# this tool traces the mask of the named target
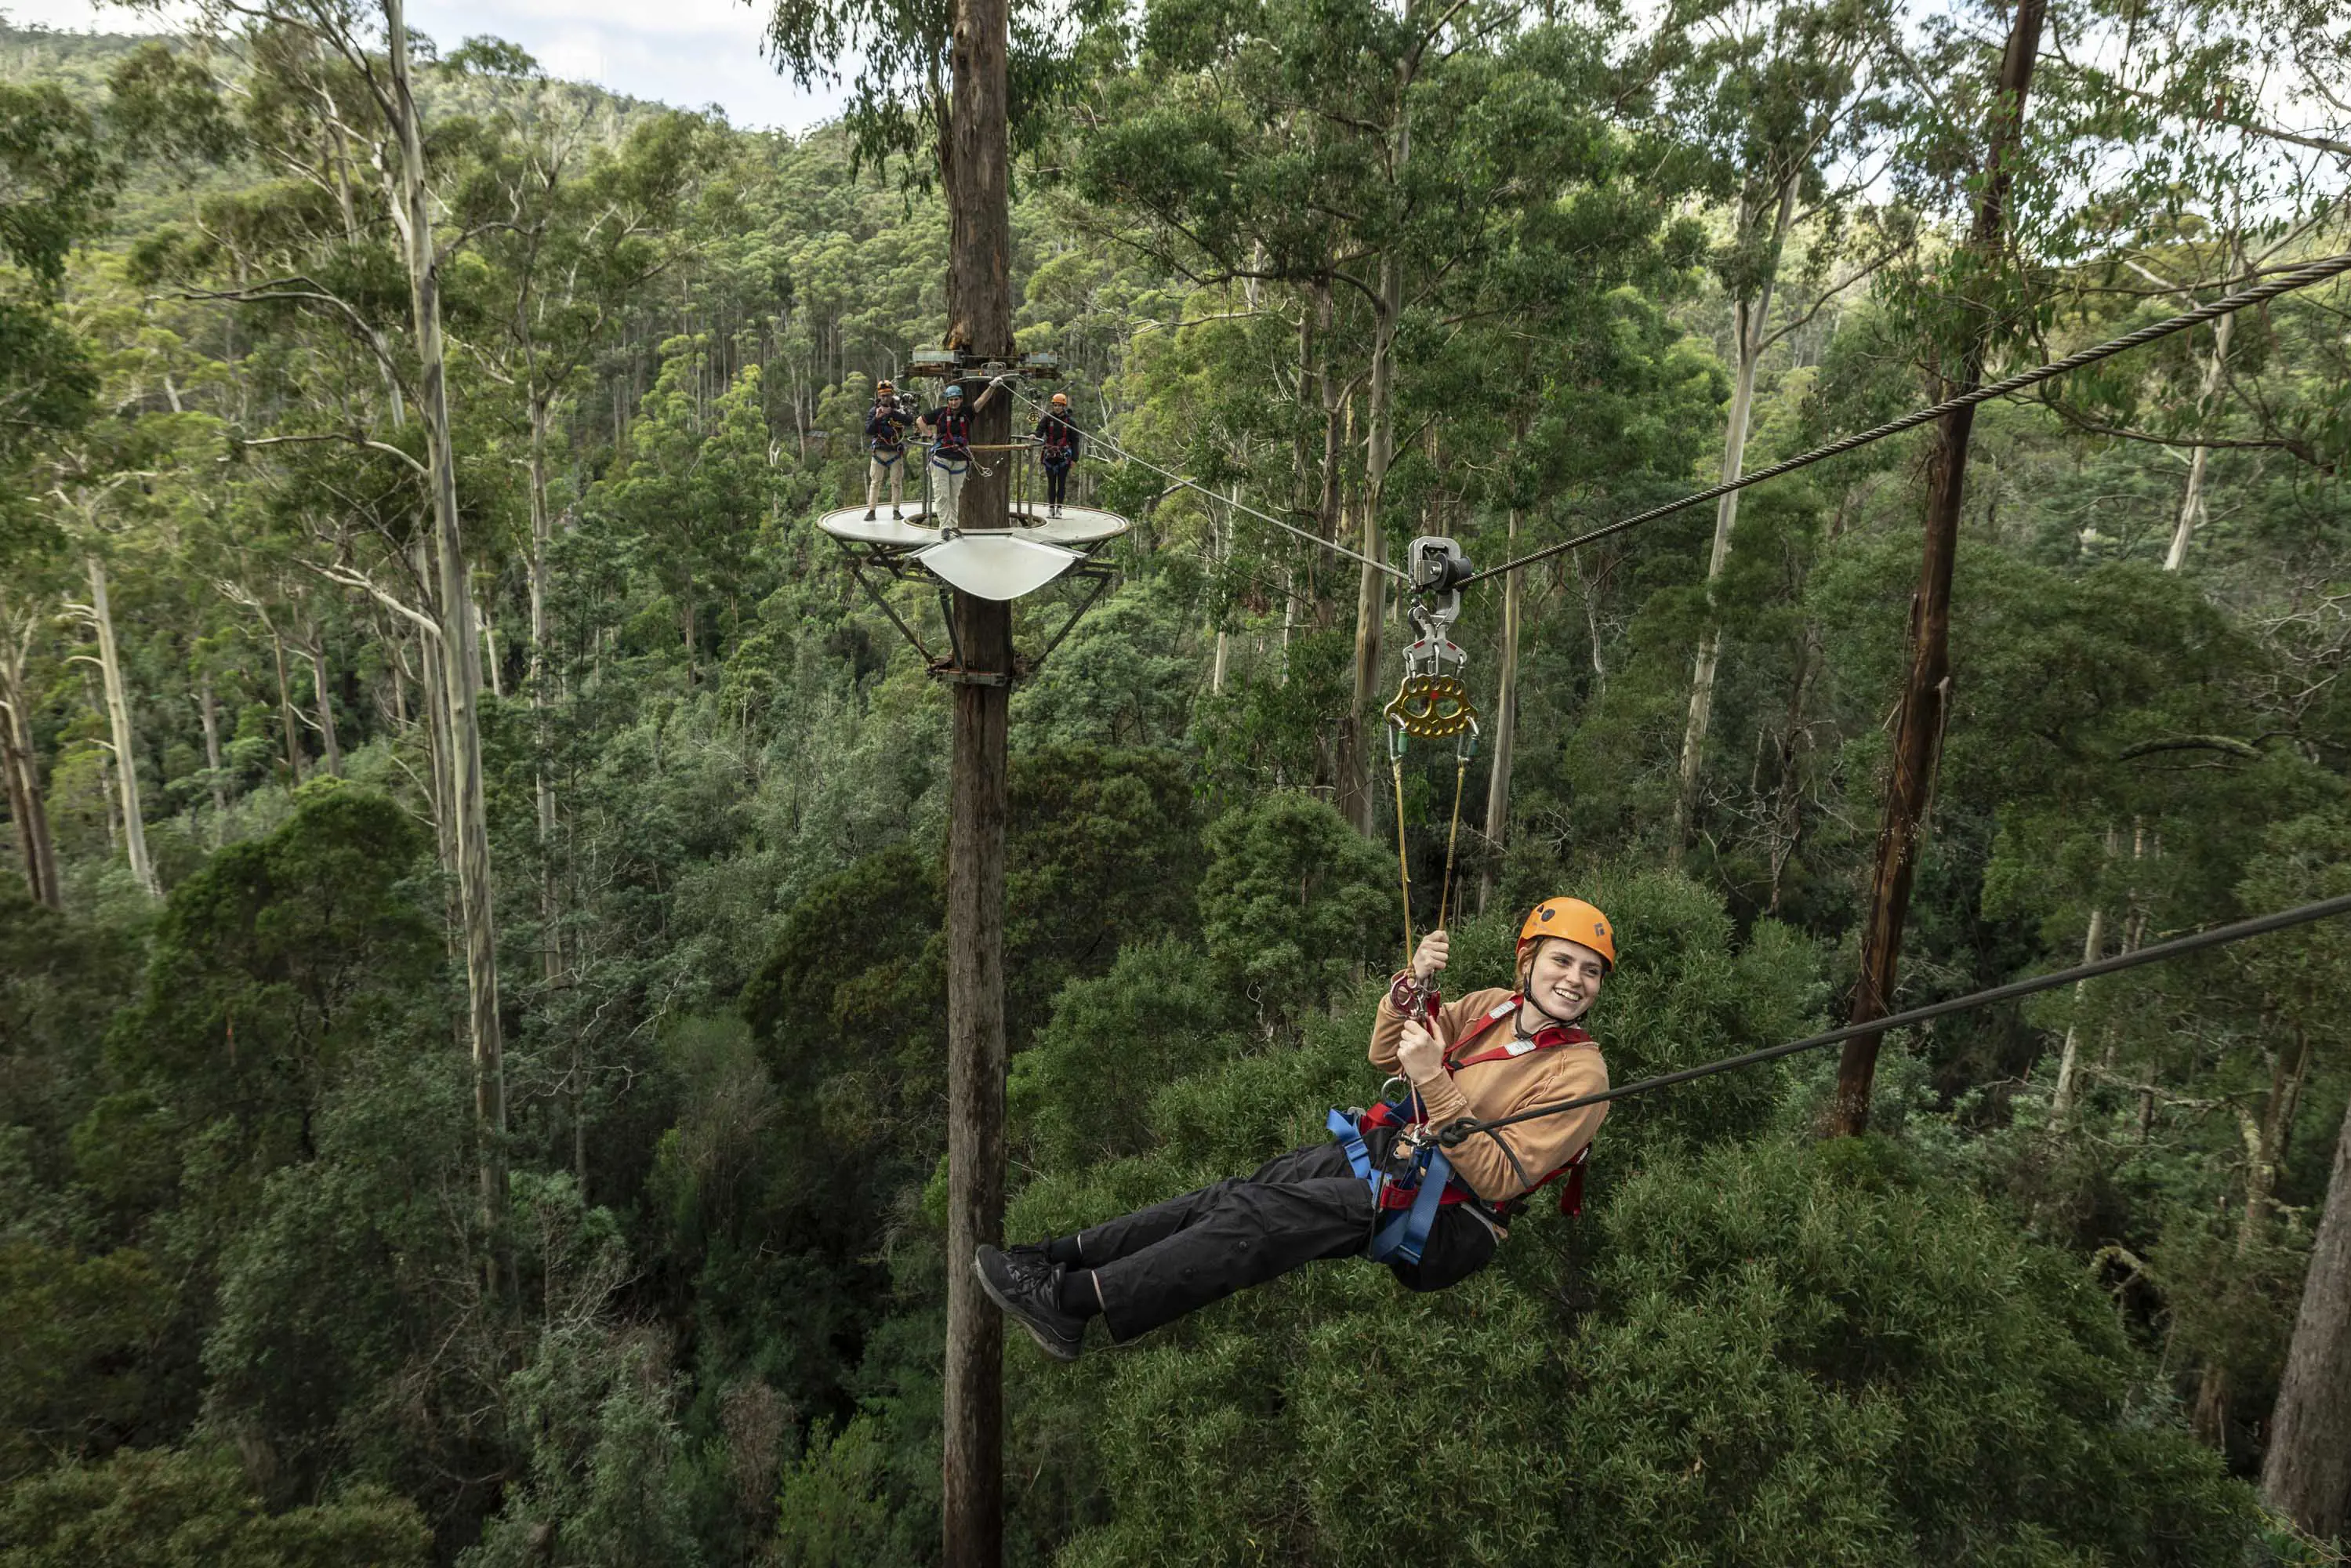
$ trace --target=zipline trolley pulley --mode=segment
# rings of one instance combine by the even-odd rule
[[[1402,764],[1411,740],[1452,740],[1457,766],[1456,781],[1437,920],[1443,929],[1454,877],[1460,811],[1467,768],[1475,756],[1480,734],[1476,708],[1462,675],[1468,656],[1449,633],[1461,611],[1460,584],[1473,570],[1457,539],[1426,535],[1411,541],[1405,557],[1411,600],[1406,614],[1418,634],[1403,651],[1404,675],[1396,694],[1384,708],[1396,814],[1399,875],[1404,916],[1405,960],[1409,965],[1415,945]]]

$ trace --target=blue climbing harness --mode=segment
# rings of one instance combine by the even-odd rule
[[[1329,1113],[1327,1127],[1346,1154],[1354,1173],[1368,1183],[1375,1214],[1395,1213],[1375,1229],[1365,1255],[1374,1261],[1418,1263],[1452,1175],[1449,1160],[1435,1144],[1418,1145],[1405,1173],[1375,1168],[1363,1133],[1353,1116],[1335,1108]],[[1389,1195],[1414,1191],[1409,1207],[1394,1207]]]

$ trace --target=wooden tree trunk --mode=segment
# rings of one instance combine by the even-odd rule
[[[2240,1267],[2248,1266],[2268,1227],[2285,1134],[2290,1126],[2308,1061],[2307,1031],[2297,1030],[2292,1041],[2279,1051],[2273,1065],[2273,1081],[2262,1116],[2257,1119],[2241,1109],[2238,1113],[2246,1157],[2243,1197],[2233,1255]],[[2225,1450],[2231,1408],[2231,1381],[2226,1364],[2216,1361],[2204,1365],[2191,1417],[2191,1428],[2204,1442]]]
[[[2080,1026],[2078,1018],[2069,1022],[2064,1038],[2057,1078],[2052,1103],[2052,1120],[2061,1125],[2069,1115],[2078,1092],[2078,1051]],[[2085,939],[2081,960],[2085,966],[2102,956],[2105,918],[2104,907],[2093,907]],[[2088,997],[2088,980],[2075,983],[2074,998],[2077,1013]]]
[[[530,653],[528,678],[538,756],[535,772],[538,848],[539,852],[542,974],[549,985],[560,981],[564,972],[555,857],[556,800],[549,756],[550,674],[549,666],[551,512],[548,497],[546,442],[549,413],[546,399],[535,397],[531,404],[530,486],[532,539],[529,573]]]
[[[1949,414],[1936,427],[1927,469],[1928,498],[1920,581],[1912,608],[1912,654],[1900,710],[1862,946],[1860,980],[1852,1000],[1851,1022],[1864,1024],[1888,1012],[1896,988],[1903,930],[1949,703],[1949,625],[1953,568],[1973,413],[1971,406]],[[2045,13],[2046,0],[2019,0],[2002,58],[1984,183],[1969,244],[1978,268],[1996,270],[2015,154]],[[1832,1135],[1855,1136],[1865,1131],[1881,1032],[1847,1040],[1840,1063],[1836,1096],[1828,1129]],[[1978,387],[1988,348],[1989,322],[1980,319],[1960,351],[1958,375],[1938,395],[1947,397]]]
[[[2205,482],[2210,447],[2199,445],[2193,448],[2182,501],[2164,564],[2166,571],[2176,571],[2182,568],[2192,534],[2206,517]],[[2234,315],[2223,315],[2212,323],[2213,341],[2200,381],[2198,406],[2199,423],[2209,417],[2225,371]]]
[[[298,786],[303,780],[302,751],[299,725],[291,696],[290,681],[284,643],[272,628],[270,632],[280,710],[282,742],[291,785]]]
[[[0,778],[5,778],[6,797],[29,895],[37,902],[57,906],[45,879],[41,857],[34,835],[33,794],[37,788],[28,754],[21,751],[16,741],[14,703],[10,703],[0,716]]]
[[[62,890],[53,841],[47,821],[45,798],[29,720],[29,705],[20,681],[12,680],[5,696],[6,712],[0,714],[0,723],[9,733],[18,784],[23,795],[23,810],[17,818],[20,851],[24,856],[28,885],[36,898],[54,909],[63,909]]]
[[[1523,571],[1505,576],[1498,690],[1492,718],[1492,739],[1484,831],[1486,852],[1480,872],[1478,910],[1484,914],[1496,888],[1500,856],[1506,841],[1514,744],[1519,660],[1521,632]],[[1507,556],[1514,559],[1518,553],[1519,511],[1513,507],[1507,515]]]
[[[8,643],[0,646],[0,758],[10,758],[11,808],[28,887],[35,900],[62,910],[62,889],[46,815],[45,797],[31,726],[31,701],[26,690],[25,673],[34,637],[44,618],[36,613],[16,614],[9,605]]]
[[[215,833],[219,820],[225,818],[227,806],[223,752],[220,741],[216,697],[211,674],[207,672],[200,682],[200,714],[205,742],[211,796],[215,815]]]
[[[153,897],[162,894],[151,861],[145,838],[133,733],[127,694],[111,619],[106,572],[101,559],[94,553],[85,559],[92,593],[91,609],[98,639],[106,709],[109,718],[124,829],[124,844],[134,880]]]
[[[1010,606],[956,591],[951,607],[964,668],[955,674],[947,881],[948,992],[948,1291],[944,1395],[943,1560],[947,1568],[996,1568],[1003,1540],[1002,1317],[981,1291],[972,1266],[977,1248],[1001,1241],[1006,1179],[1004,1092],[1007,1063],[1002,942],[1009,696],[1013,668]],[[955,0],[947,187],[953,238],[948,277],[948,346],[990,357],[1013,353],[1008,168],[1008,0]],[[1010,469],[1007,453],[981,453],[970,470],[958,517],[967,529],[1008,527]],[[998,388],[974,400],[973,439],[981,447],[1003,444],[1010,434],[1010,397]]]
[[[2261,1483],[2265,1500],[2321,1541],[2351,1532],[2351,1109],[2346,1109],[2273,1416]]]
[[[482,1216],[496,1249],[507,1214],[504,1151],[507,1114],[493,899],[477,703],[481,682],[479,638],[469,591],[456,499],[435,240],[425,179],[420,117],[413,89],[402,0],[384,0],[393,128],[400,141],[396,216],[411,285],[422,415],[426,429],[444,693],[447,709],[454,827],[468,990],[468,1031],[474,1062]]]
[[[1339,807],[1358,831],[1368,835],[1374,831],[1373,791],[1371,785],[1373,713],[1381,652],[1387,585],[1385,573],[1370,563],[1359,569],[1353,690],[1348,719],[1342,737]],[[1358,548],[1369,563],[1383,559],[1382,515],[1384,482],[1394,454],[1395,339],[1402,305],[1403,275],[1399,260],[1389,251],[1381,257],[1369,378],[1366,465],[1363,492],[1357,503],[1362,523]],[[1408,124],[1400,137],[1408,147]]]
[[[481,633],[483,641],[483,672],[493,695],[502,702],[506,695],[503,686],[503,667],[498,652],[495,621],[477,600],[472,607],[473,618]]]
[[[1773,223],[1769,265],[1753,292],[1734,301],[1735,376],[1719,475],[1724,484],[1736,480],[1743,470],[1743,456],[1750,428],[1754,392],[1776,281],[1776,270],[1794,207],[1795,182],[1792,179],[1782,184]],[[1677,853],[1686,850],[1693,820],[1712,706],[1719,650],[1719,628],[1710,620],[1702,635],[1695,662],[1677,800],[1675,839]],[[1730,552],[1740,493],[1734,491],[1719,499],[1707,576],[1709,604]]]
[[[305,650],[310,665],[314,687],[314,694],[325,765],[329,775],[340,778],[342,760],[333,709],[323,629],[313,628]]]

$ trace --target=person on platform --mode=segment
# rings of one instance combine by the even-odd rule
[[[945,391],[941,406],[922,417],[919,427],[933,442],[930,456],[934,522],[944,530],[956,528],[961,496],[973,459],[971,445],[974,418],[1001,392],[1002,379],[987,382],[977,396],[967,400],[962,384],[951,382]]]
[[[876,519],[880,487],[886,477],[889,486],[893,519],[901,517],[904,479],[904,461],[907,432],[915,423],[915,416],[901,403],[892,382],[886,379],[877,384],[874,402],[863,428],[870,457],[866,522]]]
[[[1060,517],[1064,504],[1070,474],[1081,455],[1083,436],[1071,416],[1069,397],[1065,393],[1054,392],[1048,411],[1040,417],[1032,434],[1038,444],[1040,464],[1047,478],[1048,517]]]

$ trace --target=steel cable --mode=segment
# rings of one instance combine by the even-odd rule
[[[1687,508],[1850,452],[1940,418],[1951,413],[2018,392],[2194,327],[2351,271],[2351,252],[2285,271],[2255,286],[2036,368],[1974,390],[1799,455],[1627,517],[1465,578],[1458,586],[1464,587],[1521,569]]]
[[[1326,550],[1371,567],[1402,581],[1409,581],[1405,573],[1396,568],[1371,559],[1343,545],[1243,504],[1131,453],[1105,434],[1083,433],[1096,444],[1108,449],[1120,457],[1167,478],[1176,486],[1196,490],[1220,505],[1270,523]],[[1049,407],[1014,388],[1013,396],[1032,408],[1042,411]]]
[[[1860,1036],[1906,1027],[2149,964],[2161,962],[2351,912],[2350,894],[2176,938],[2168,942],[1838,1029],[1547,1106],[1539,1106],[1497,1118],[1458,1120],[1439,1131],[1438,1139],[1447,1146],[1522,1122],[1560,1114],[1600,1103],[1634,1096],[1834,1044]]]

